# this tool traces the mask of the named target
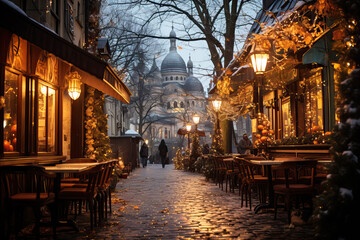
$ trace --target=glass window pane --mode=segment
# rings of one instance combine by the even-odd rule
[[[46,152],[46,118],[47,100],[46,102],[47,94],[47,87],[39,83],[38,98],[38,152]]]
[[[55,138],[56,132],[56,92],[54,89],[50,88],[48,88],[48,127],[47,125],[48,133],[48,146],[47,151],[50,152],[54,152],[55,150],[55,144],[56,136]]]
[[[5,91],[4,95],[5,99],[4,116],[4,121],[3,125],[4,129],[4,152],[12,152],[17,150],[17,127],[18,93],[18,80],[19,78],[17,74],[12,73],[8,71],[5,71],[5,82],[4,91]]]

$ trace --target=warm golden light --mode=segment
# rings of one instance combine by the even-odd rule
[[[77,71],[73,71],[75,72],[71,72],[68,76],[69,82],[68,92],[70,97],[74,100],[78,99],[81,93],[81,77],[78,73]]]
[[[191,125],[189,124],[187,124],[186,127],[187,132],[190,132],[191,130]]]
[[[145,139],[145,144],[148,145],[149,140],[147,139]]]
[[[222,101],[220,100],[215,100],[213,101],[212,102],[213,106],[216,112],[217,111],[218,112],[220,110]]]
[[[193,117],[193,122],[196,124],[198,124],[200,120],[200,116],[197,114],[196,113]]]
[[[265,50],[260,47],[257,47],[256,44],[254,44],[251,49],[250,53],[250,57],[254,71],[257,74],[262,74],[265,72],[268,59],[269,59],[269,54],[265,52]]]

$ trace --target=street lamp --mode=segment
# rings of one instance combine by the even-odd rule
[[[198,124],[200,120],[200,116],[197,114],[196,113],[193,117],[193,121],[195,125],[195,132],[197,132],[197,124]]]
[[[256,75],[262,75],[258,78],[257,87],[257,91],[255,96],[254,94],[254,99],[257,99],[258,104],[257,105],[257,113],[262,113],[263,111],[262,90],[262,83],[263,75],[266,69],[268,58],[269,60],[269,55],[263,47],[259,44],[254,43],[249,53],[252,64],[252,66]],[[254,88],[255,90],[255,85]]]
[[[188,135],[188,147],[190,150],[190,136],[189,138],[191,129],[191,124],[187,124],[186,127],[186,128]]]
[[[220,127],[219,119],[218,115],[220,110],[222,101],[220,100],[213,100],[212,103],[216,113],[216,129],[219,129]]]

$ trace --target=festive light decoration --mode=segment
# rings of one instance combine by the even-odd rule
[[[191,124],[187,124],[186,127],[187,132],[190,132],[191,130]]]
[[[78,99],[81,93],[81,77],[77,71],[73,71],[75,72],[70,72],[67,76],[68,82],[69,80],[68,92],[69,96],[74,100]]]

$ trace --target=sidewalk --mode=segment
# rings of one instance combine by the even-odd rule
[[[138,168],[126,179],[121,180],[118,184],[116,192],[113,197],[112,215],[104,226],[95,228],[95,232],[89,234],[89,223],[86,215],[79,218],[80,232],[59,233],[59,239],[202,239],[227,239],[231,238],[238,239],[313,239],[314,232],[311,225],[305,224],[289,228],[285,211],[279,210],[278,219],[274,221],[272,212],[256,214],[245,207],[241,208],[238,193],[226,193],[220,189],[214,183],[206,182],[204,177],[200,174],[174,170],[172,165],[168,165],[163,170],[160,165],[149,165],[145,168]]]

